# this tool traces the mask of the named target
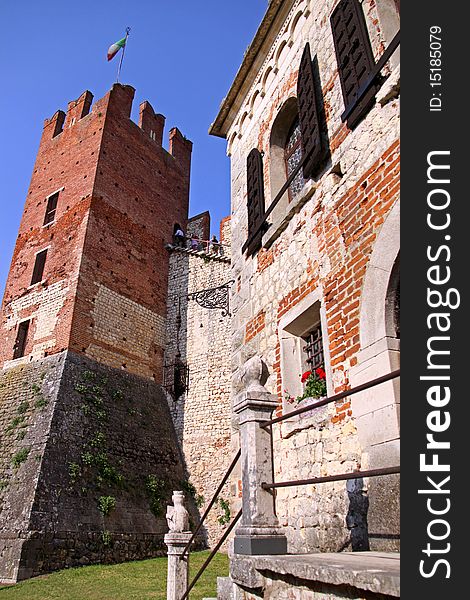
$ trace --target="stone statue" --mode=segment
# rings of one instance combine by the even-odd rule
[[[184,493],[181,491],[173,491],[172,499],[174,506],[168,505],[166,516],[170,533],[180,533],[189,531],[189,515],[184,505]]]
[[[266,393],[266,389],[264,386],[268,378],[269,374],[266,364],[259,356],[255,355],[245,362],[241,370],[239,378],[240,386],[244,390],[256,392],[257,391]]]

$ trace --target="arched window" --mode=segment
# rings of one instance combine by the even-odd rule
[[[317,105],[322,103],[318,98],[319,78],[316,60],[312,61],[309,43],[305,47],[299,67],[299,71],[297,87],[297,98],[290,97],[280,110],[273,123],[270,140],[270,169],[271,199],[274,199],[296,167],[303,160],[303,166],[289,187],[289,202],[302,190],[307,179],[315,175],[321,165],[325,152],[324,142],[322,138],[322,124]]]
[[[393,338],[400,339],[400,255],[398,254],[392,269],[389,282],[386,299],[386,313],[385,315],[387,331],[387,335]]]
[[[300,199],[307,180],[316,176],[324,163],[327,152],[326,125],[324,121],[324,110],[317,108],[323,106],[317,58],[312,59],[309,45],[307,42],[300,62],[297,85],[297,97],[289,97],[275,118],[272,125],[269,143],[269,192],[266,212],[264,205],[264,183],[263,162],[258,150],[252,150],[247,158],[248,204],[248,238],[241,250],[252,255],[260,246],[262,239],[255,239],[268,216],[271,220],[273,235],[277,233],[288,211],[287,206],[295,198]],[[252,226],[260,214],[261,221],[257,227]],[[253,200],[262,198],[262,204]],[[258,211],[258,203],[262,207]]]
[[[288,132],[284,150],[284,159],[287,179],[300,162],[302,158],[302,146],[300,124],[298,114],[294,119],[294,120]],[[302,189],[305,183],[302,170],[301,169],[289,187],[289,199],[292,200]]]
[[[270,172],[270,200],[272,201],[285,183],[288,176],[299,162],[294,162],[297,158],[301,159],[302,155],[302,149],[300,145],[300,137],[297,98],[291,97],[284,104],[275,119],[272,126],[270,138],[270,160],[269,164]],[[289,200],[293,199],[293,192],[289,191]],[[303,174],[299,173],[302,182],[303,184]],[[290,138],[292,143],[288,144]],[[299,184],[296,177],[296,183]]]

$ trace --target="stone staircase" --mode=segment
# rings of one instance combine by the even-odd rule
[[[358,599],[369,599],[375,596],[381,600],[393,600],[400,597],[400,555],[396,553],[374,552],[346,552],[336,553],[260,556],[249,556],[235,555],[230,558],[230,577],[217,577],[217,600],[248,600],[254,597],[261,597],[265,600],[278,600],[285,597],[294,600],[318,600],[325,598],[329,600],[342,599],[346,597]]]

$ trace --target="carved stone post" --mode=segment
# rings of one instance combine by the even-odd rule
[[[167,511],[167,520],[170,531],[165,535],[164,541],[168,548],[167,600],[181,600],[188,587],[189,581],[189,552],[183,557],[183,552],[192,535],[189,529],[189,516],[183,504],[184,500],[184,493],[181,491],[174,491],[172,498],[174,506],[168,506]]]
[[[270,419],[273,411],[277,405],[277,398],[268,392],[264,386],[268,376],[266,364],[256,355],[245,363],[241,377],[241,382],[244,389],[236,398],[234,410],[239,416],[242,478],[242,511],[241,525],[235,530],[234,553],[248,555],[281,554],[287,553],[287,539],[279,530],[279,524],[275,513],[274,496],[271,492],[262,488],[261,483],[273,482],[272,441],[270,431],[260,427],[260,423]]]

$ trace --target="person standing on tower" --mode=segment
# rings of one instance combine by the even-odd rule
[[[183,231],[179,225],[175,225],[174,238],[174,244],[176,247],[180,247],[184,248],[185,246],[185,235]]]

